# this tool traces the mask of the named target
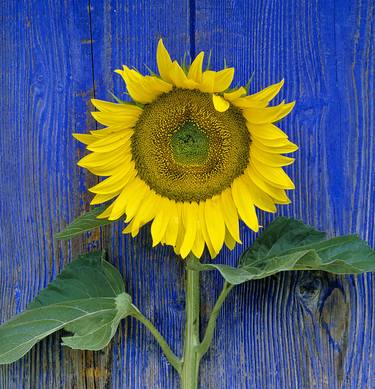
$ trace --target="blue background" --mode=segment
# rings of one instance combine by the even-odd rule
[[[278,214],[296,217],[327,231],[331,235],[357,233],[374,247],[375,237],[374,40],[374,3],[370,0],[220,0],[112,1],[108,0],[26,1],[7,0],[0,7],[1,53],[0,208],[0,323],[21,311],[76,254],[99,248],[108,248],[113,262],[125,276],[127,289],[140,309],[157,325],[175,350],[180,354],[184,315],[183,267],[168,247],[153,249],[147,228],[135,239],[121,236],[118,224],[67,243],[54,241],[53,235],[88,208],[91,197],[86,191],[97,179],[75,165],[85,151],[71,136],[72,132],[85,132],[96,127],[90,115],[90,98],[111,99],[109,91],[121,96],[125,85],[113,71],[124,63],[145,71],[144,63],[155,69],[156,43],[161,36],[174,58],[211,49],[214,69],[222,67],[224,58],[237,69],[235,82],[244,82],[255,72],[251,92],[286,78],[281,98],[297,101],[296,108],[280,125],[299,146],[296,163],[287,169],[296,184],[291,205],[280,207]],[[338,277],[316,272],[282,274],[238,287],[228,299],[219,318],[213,346],[201,364],[201,388],[375,388],[375,279],[373,275]],[[123,322],[111,345],[100,353],[73,351],[60,346],[61,332],[43,341],[18,363],[0,368],[0,388],[178,388],[178,378],[147,331],[133,319]],[[222,283],[218,275],[211,273],[203,276],[202,306],[203,328]],[[242,226],[243,245],[231,253],[224,251],[216,261],[235,264],[237,256],[253,239],[253,234]],[[272,219],[269,215],[259,214],[264,226]]]

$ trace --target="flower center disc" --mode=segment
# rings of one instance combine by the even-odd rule
[[[232,106],[226,111],[221,113],[215,110],[212,100],[212,95],[195,90],[174,89],[170,92],[163,94],[155,101],[146,105],[136,125],[132,140],[132,153],[139,176],[158,194],[177,201],[198,201],[207,199],[221,192],[230,186],[234,179],[243,173],[248,163],[249,157],[250,136],[246,126],[245,120],[239,110]]]
[[[203,163],[208,158],[209,144],[208,136],[192,122],[185,122],[171,137],[171,146],[173,155],[176,162],[182,164],[196,164]]]

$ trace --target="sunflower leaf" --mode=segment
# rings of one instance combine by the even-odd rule
[[[318,270],[338,274],[356,274],[375,271],[375,251],[357,236],[353,235],[326,239],[326,234],[297,220],[280,217],[270,224],[251,246],[241,256],[238,267],[233,267],[225,265],[203,264],[196,261],[187,262],[189,267],[198,270],[218,270],[228,283],[235,284],[240,284],[247,281],[264,278],[283,271],[298,270]]]
[[[83,233],[99,227],[107,225],[114,222],[107,219],[98,219],[97,216],[104,211],[107,206],[103,204],[103,206],[96,207],[90,211],[82,215],[77,218],[62,231],[56,234],[55,238],[59,240],[68,240]]]
[[[122,277],[116,268],[101,258],[101,253],[92,253],[78,258],[68,265],[65,269],[46,289],[42,290],[36,299],[29,305],[25,311],[4,324],[0,326],[0,364],[8,364],[17,360],[27,353],[36,343],[51,334],[61,329],[71,332],[72,336],[62,337],[63,344],[74,349],[99,350],[106,346],[112,338],[121,319],[132,313],[133,308],[130,296],[125,293]]]

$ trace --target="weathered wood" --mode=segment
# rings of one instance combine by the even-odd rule
[[[109,92],[113,92],[120,98],[126,98],[124,84],[120,76],[113,73],[114,69],[121,68],[122,64],[129,64],[146,73],[145,64],[156,71],[156,47],[159,37],[166,38],[168,47],[173,55],[182,58],[183,54],[190,47],[188,1],[177,1],[170,0],[162,2],[136,1],[107,1],[93,1],[92,17],[93,35],[94,76],[96,87],[96,97],[113,100]],[[184,309],[184,295],[181,283],[183,278],[182,267],[169,248],[160,248],[152,249],[150,231],[144,229],[136,239],[120,234],[125,225],[120,224],[106,231],[105,244],[110,250],[110,255],[126,279],[127,289],[142,312],[155,323],[175,351],[179,353],[182,349],[181,338],[183,331]],[[114,341],[113,352],[112,374],[108,384],[114,388],[169,388],[178,387],[178,378],[148,331],[136,321],[130,320],[123,324],[121,331]]]
[[[93,108],[88,101],[96,94],[100,98],[111,98],[108,91],[124,92],[124,85],[112,71],[125,63],[143,68],[143,64],[154,65],[157,39],[162,36],[175,36],[175,42],[169,42],[169,46],[176,56],[189,48],[189,23],[187,3],[152,5],[148,2],[95,2],[77,1],[64,4],[53,2],[26,2],[22,4],[6,4],[2,9],[2,61],[5,98],[2,108],[3,130],[1,134],[1,169],[3,180],[1,198],[1,221],[3,225],[0,244],[3,260],[1,264],[1,322],[24,309],[26,305],[60,270],[65,262],[80,252],[114,244],[114,261],[123,271],[134,299],[162,330],[174,346],[179,346],[184,305],[181,285],[175,288],[182,278],[180,262],[166,257],[165,250],[150,250],[150,239],[145,232],[133,242],[121,238],[117,247],[117,232],[111,239],[107,233],[102,242],[97,232],[70,243],[54,242],[53,235],[88,206],[91,197],[86,190],[97,179],[74,165],[85,150],[71,136],[71,132],[86,132],[95,125],[88,112]],[[177,379],[147,332],[133,321],[129,326],[124,325],[111,346],[99,353],[73,351],[60,346],[61,333],[51,337],[36,347],[21,361],[10,366],[0,368],[0,388],[103,387],[165,387]],[[160,281],[169,287],[164,289],[157,286]],[[162,301],[172,301],[167,309]],[[151,258],[163,258],[155,262]]]
[[[71,137],[71,132],[87,127],[91,120],[87,112],[87,102],[93,92],[90,28],[87,4],[82,2],[61,3],[57,6],[55,1],[3,2],[1,9],[2,16],[1,29],[2,96],[1,113],[2,121],[1,142],[1,259],[0,265],[1,279],[0,300],[1,322],[24,309],[27,304],[62,268],[71,257],[89,245],[98,245],[98,237],[92,236],[64,246],[54,242],[53,234],[87,206],[88,197],[83,189],[93,178],[75,168],[76,157],[82,152]],[[0,388],[45,388],[58,387],[66,381],[70,387],[83,387],[86,380],[85,371],[88,355],[61,349],[59,333],[41,343],[19,362],[0,369]]]
[[[295,164],[288,169],[296,183],[296,191],[291,194],[292,204],[279,210],[283,214],[300,218],[333,234],[356,233],[375,246],[374,215],[375,192],[373,184],[375,176],[374,100],[374,4],[370,1],[236,1],[215,3],[198,0],[196,4],[196,51],[213,49],[213,65],[221,66],[223,57],[237,69],[237,81],[246,82],[249,75],[255,71],[252,92],[285,77],[285,86],[280,99],[297,100],[296,108],[281,126],[300,147]],[[202,387],[245,388],[375,388],[374,330],[375,320],[374,298],[375,287],[373,275],[340,278],[321,273],[306,272],[302,274],[285,274],[266,280],[247,284],[235,290],[226,304],[212,348],[203,367]],[[212,295],[211,289],[217,290],[217,278],[207,283],[207,294]],[[209,366],[213,364],[224,367],[220,376]],[[233,254],[226,254],[217,261],[232,261]],[[207,303],[212,308],[212,298]],[[271,219],[265,216],[266,224]],[[246,232],[246,241],[251,235]]]
[[[237,81],[246,82],[249,75],[255,70],[252,91],[285,77],[284,99],[297,101],[296,109],[281,125],[300,146],[296,163],[289,170],[297,185],[290,206],[280,208],[280,213],[297,217],[335,234],[357,232],[374,247],[375,180],[374,97],[374,6],[370,0],[317,2],[313,1],[213,1],[197,0],[153,2],[147,1],[77,1],[64,2],[42,1],[7,2],[1,6],[1,42],[2,86],[0,147],[1,151],[0,229],[0,323],[19,312],[60,270],[75,254],[102,246],[110,248],[110,254],[126,279],[128,291],[147,317],[154,321],[174,350],[180,353],[184,314],[183,269],[169,248],[152,249],[149,231],[142,231],[137,239],[122,238],[120,224],[69,243],[55,243],[52,236],[88,206],[90,195],[85,192],[96,178],[74,165],[84,151],[71,137],[71,131],[85,132],[95,125],[88,113],[90,96],[110,100],[109,90],[121,97],[125,85],[112,71],[123,63],[145,70],[144,63],[155,69],[155,50],[158,37],[162,37],[174,56],[182,57],[184,50],[213,50],[212,64],[220,68],[224,56],[237,70]],[[278,276],[240,286],[229,298],[220,316],[213,346],[202,363],[201,380],[204,388],[375,388],[375,341],[375,276],[341,277],[306,272]],[[48,338],[17,363],[0,369],[0,388],[178,388],[177,377],[146,330],[132,319],[123,323],[111,346],[98,353],[73,351],[59,346],[61,333]],[[202,328],[222,284],[218,274],[203,274]],[[243,245],[231,253],[225,251],[216,261],[232,263],[254,236],[242,226]],[[271,218],[261,214],[262,221],[267,224]]]

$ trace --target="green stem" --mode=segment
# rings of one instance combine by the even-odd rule
[[[200,298],[200,276],[199,272],[186,267],[186,315],[185,332],[183,358],[181,377],[181,389],[194,389],[198,388],[198,383],[199,365],[200,359],[197,351],[199,346]]]
[[[199,358],[202,358],[203,356],[208,350],[212,342],[214,332],[216,325],[218,315],[225,300],[231,290],[232,290],[233,286],[225,281],[223,288],[216,302],[209,319],[204,337],[197,350]]]
[[[181,375],[182,363],[179,359],[173,352],[164,338],[150,320],[147,319],[138,309],[138,308],[133,305],[133,311],[131,315],[138,320],[147,327],[154,337],[159,344],[163,352],[170,363],[176,370]]]
[[[199,381],[199,366],[202,358],[208,350],[212,342],[214,332],[218,316],[221,308],[226,298],[234,286],[225,282],[222,290],[216,302],[209,319],[204,337],[202,342],[200,342],[199,328],[200,324],[200,272],[186,267],[186,318],[183,356],[181,360],[176,356],[164,338],[152,323],[133,305],[131,315],[147,327],[155,338],[170,363],[180,375],[182,389],[197,389]],[[192,255],[188,260],[197,260]]]

